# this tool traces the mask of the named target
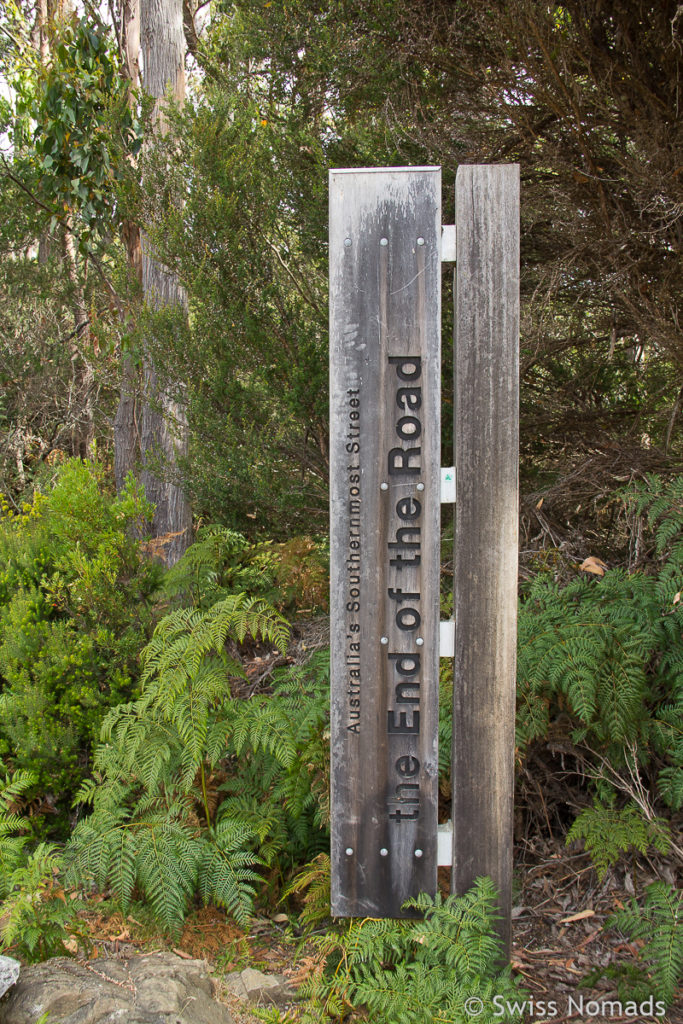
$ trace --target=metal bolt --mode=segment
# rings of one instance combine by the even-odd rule
[[[387,637],[383,636],[382,638],[381,636],[380,643],[383,645],[387,645],[389,641]]]
[[[389,854],[387,848],[381,848],[380,851],[380,856],[385,857]]]
[[[420,849],[416,849],[415,852],[415,857],[420,859],[423,855],[423,851]]]
[[[382,482],[380,485],[380,490],[385,491],[389,489],[389,486],[387,482]]]
[[[353,855],[353,848],[349,847],[345,850],[346,855],[349,856]]]
[[[348,237],[344,239],[344,246],[346,247],[350,247],[352,243],[352,239]]]
[[[420,637],[418,637],[415,642],[416,642],[416,645],[421,646],[424,644],[424,639]]]
[[[417,490],[420,491],[424,491],[425,487],[424,483],[418,483],[417,486]]]
[[[388,244],[388,240],[385,236],[380,239],[380,245],[383,246],[387,246]]]
[[[417,245],[422,247],[425,243],[425,239],[422,237],[418,237],[417,240]]]

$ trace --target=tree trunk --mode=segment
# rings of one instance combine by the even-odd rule
[[[138,400],[139,386],[138,375],[133,359],[125,353],[122,358],[120,396],[114,423],[114,467],[117,492],[120,493],[129,474],[135,474],[138,467],[139,430],[138,425]],[[127,80],[129,106],[134,107],[136,100],[135,93],[140,83],[139,63],[140,45],[140,0],[123,0],[121,9],[124,74]],[[142,286],[142,258],[139,226],[131,221],[125,220],[122,227],[122,235],[127,254],[129,269],[135,281]],[[125,321],[129,314],[124,310],[120,318]]]
[[[76,245],[70,221],[68,219],[64,229],[63,247],[66,272],[73,292],[74,316],[75,329],[70,343],[73,381],[72,396],[72,447],[74,455],[84,459],[92,455],[94,436],[94,416],[95,374],[90,358],[90,332],[85,295],[79,275]]]
[[[144,407],[142,411],[140,437],[143,467],[142,479],[148,497],[156,506],[152,529],[156,553],[162,556],[168,565],[174,564],[191,543],[191,512],[188,500],[178,479],[178,459],[188,451],[187,423],[183,404],[176,401],[159,381],[153,359],[148,351],[144,359],[143,374]],[[142,42],[144,89],[155,101],[153,120],[157,132],[164,132],[163,101],[169,89],[175,100],[182,101],[185,95],[183,9],[182,0],[141,0],[140,34]],[[142,281],[145,301],[153,310],[185,305],[185,295],[176,277],[160,264],[143,233],[142,240]]]

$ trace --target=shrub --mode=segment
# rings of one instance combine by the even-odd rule
[[[118,499],[107,493],[101,467],[75,460],[58,467],[51,488],[39,492],[15,515],[3,504],[0,535],[0,754],[14,767],[35,772],[46,801],[57,814],[53,828],[62,827],[75,790],[89,770],[91,751],[107,709],[132,695],[137,684],[139,650],[147,636],[151,620],[150,599],[160,581],[160,568],[143,562],[130,532],[151,510],[132,478]]]

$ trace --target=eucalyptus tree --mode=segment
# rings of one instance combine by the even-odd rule
[[[181,380],[172,389],[168,382],[160,381],[150,345],[143,352],[144,401],[140,426],[140,444],[143,462],[142,478],[147,496],[155,505],[153,534],[167,563],[173,565],[191,542],[192,513],[182,481],[177,477],[177,462],[187,452],[187,426]],[[140,0],[140,26],[144,91],[153,101],[151,120],[153,138],[165,132],[165,104],[170,97],[177,105],[185,99],[185,42],[182,0]],[[148,306],[165,314],[165,321],[182,325],[185,315],[185,293],[174,271],[165,266],[155,251],[151,237],[142,235],[142,285],[144,298]],[[149,330],[154,331],[154,317],[148,320]]]

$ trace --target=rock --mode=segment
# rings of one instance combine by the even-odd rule
[[[21,977],[13,991],[0,1001],[0,1024],[34,1024],[46,1012],[50,1024],[235,1024],[228,1009],[213,998],[213,987],[206,962],[199,960],[184,960],[170,953],[159,953],[146,956],[92,961],[85,963],[59,958],[22,968]]]
[[[16,982],[19,976],[21,966],[19,962],[12,958],[0,955],[0,997],[4,995]]]
[[[225,981],[228,990],[233,994],[241,998],[257,1004],[283,1005],[292,1002],[296,997],[296,993],[290,986],[287,980],[283,975],[275,974],[266,974],[252,968],[248,968],[240,972],[233,972],[227,975]]]

